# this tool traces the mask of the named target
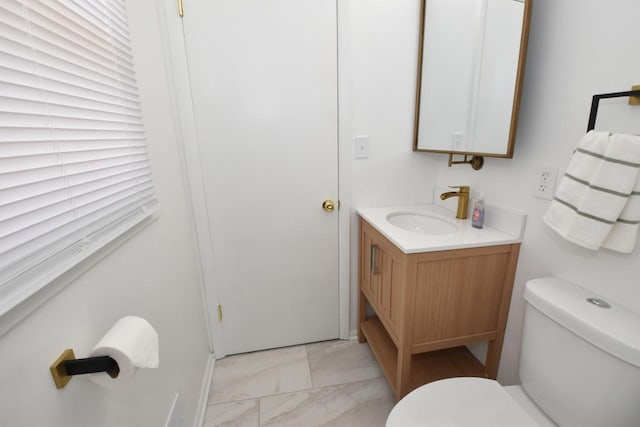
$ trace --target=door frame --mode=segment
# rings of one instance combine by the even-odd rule
[[[176,131],[176,138],[182,157],[183,175],[187,184],[185,189],[190,200],[189,212],[196,244],[197,260],[210,348],[217,360],[226,356],[222,322],[213,316],[220,302],[213,261],[214,257],[212,241],[213,237],[207,213],[207,206],[199,152],[199,142],[196,129],[182,19],[178,14],[177,0],[165,0],[156,4],[160,30],[163,42],[164,60],[170,97],[172,101],[172,113]],[[351,152],[349,144],[343,144],[344,124],[350,120],[341,113],[349,110],[344,107],[344,101],[339,92],[338,97],[337,139],[338,163],[338,197],[339,201],[338,218],[338,269],[339,303],[339,339],[350,339],[350,243],[349,239],[350,233],[350,161]],[[345,20],[341,18],[342,14],[341,2],[336,0],[338,41],[338,67],[336,71],[338,84],[337,91],[342,87],[340,70],[343,57],[341,53],[340,29]],[[188,4],[185,4],[185,13],[188,13]]]

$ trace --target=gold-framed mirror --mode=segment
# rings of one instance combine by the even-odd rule
[[[532,4],[532,0],[421,0],[420,33],[414,135],[414,151],[444,153],[450,154],[470,155],[476,158],[483,156],[506,158],[513,158],[527,48]]]

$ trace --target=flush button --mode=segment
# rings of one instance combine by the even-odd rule
[[[597,306],[601,308],[610,309],[611,307],[611,305],[605,301],[601,299],[597,298],[587,298],[586,301]]]

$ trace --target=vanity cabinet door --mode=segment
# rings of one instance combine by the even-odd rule
[[[379,276],[380,282],[378,304],[378,312],[379,316],[384,317],[392,330],[397,333],[400,320],[401,306],[401,296],[403,287],[402,282],[402,258],[395,254],[387,248],[382,247],[379,251],[380,258],[378,262],[380,263],[380,272]]]
[[[403,253],[396,249],[384,237],[365,222],[361,222],[361,255],[360,286],[377,315],[391,331],[397,332],[400,319],[401,305]]]

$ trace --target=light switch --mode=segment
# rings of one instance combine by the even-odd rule
[[[365,159],[369,157],[369,139],[368,135],[359,135],[354,137],[355,155],[355,159]]]

